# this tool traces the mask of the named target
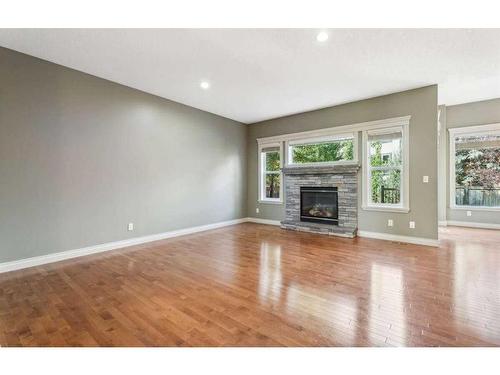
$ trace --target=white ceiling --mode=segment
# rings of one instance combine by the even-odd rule
[[[316,41],[317,29],[0,29],[0,45],[229,118],[245,123],[249,123],[437,83],[439,87],[439,103],[449,105],[500,97],[500,29],[328,29],[329,39],[324,44]],[[211,89],[204,91],[198,85],[204,78],[211,83]]]

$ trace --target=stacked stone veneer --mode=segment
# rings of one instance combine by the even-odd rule
[[[296,230],[343,236],[350,237],[355,237],[357,230],[357,209],[358,205],[357,196],[357,189],[358,181],[357,174],[359,169],[359,165],[338,165],[336,166],[302,166],[286,167],[282,169],[284,177],[285,203],[285,219],[281,223],[281,227],[285,229]],[[315,186],[332,187],[337,187],[338,191],[338,226],[300,221],[300,188],[303,186],[311,187]]]

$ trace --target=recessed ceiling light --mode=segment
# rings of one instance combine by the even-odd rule
[[[316,38],[318,42],[325,42],[328,38],[329,37],[327,32],[323,31],[322,31],[317,34]]]
[[[210,87],[210,83],[207,81],[203,81],[200,83],[200,87],[205,90],[209,89]]]

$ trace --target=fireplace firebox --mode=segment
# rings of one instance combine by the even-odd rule
[[[300,220],[303,221],[327,224],[334,225],[338,225],[338,194],[337,187],[300,187]]]

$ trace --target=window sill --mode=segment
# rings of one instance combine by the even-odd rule
[[[474,206],[450,206],[450,209],[455,210],[459,210],[478,211],[491,211],[496,212],[500,211],[500,207],[492,207]]]
[[[367,211],[371,211],[390,212],[394,212],[407,213],[410,211],[408,207],[399,207],[381,206],[362,206],[362,209]]]
[[[258,200],[258,203],[261,204],[270,204],[279,205],[283,204],[283,201],[279,200]]]

